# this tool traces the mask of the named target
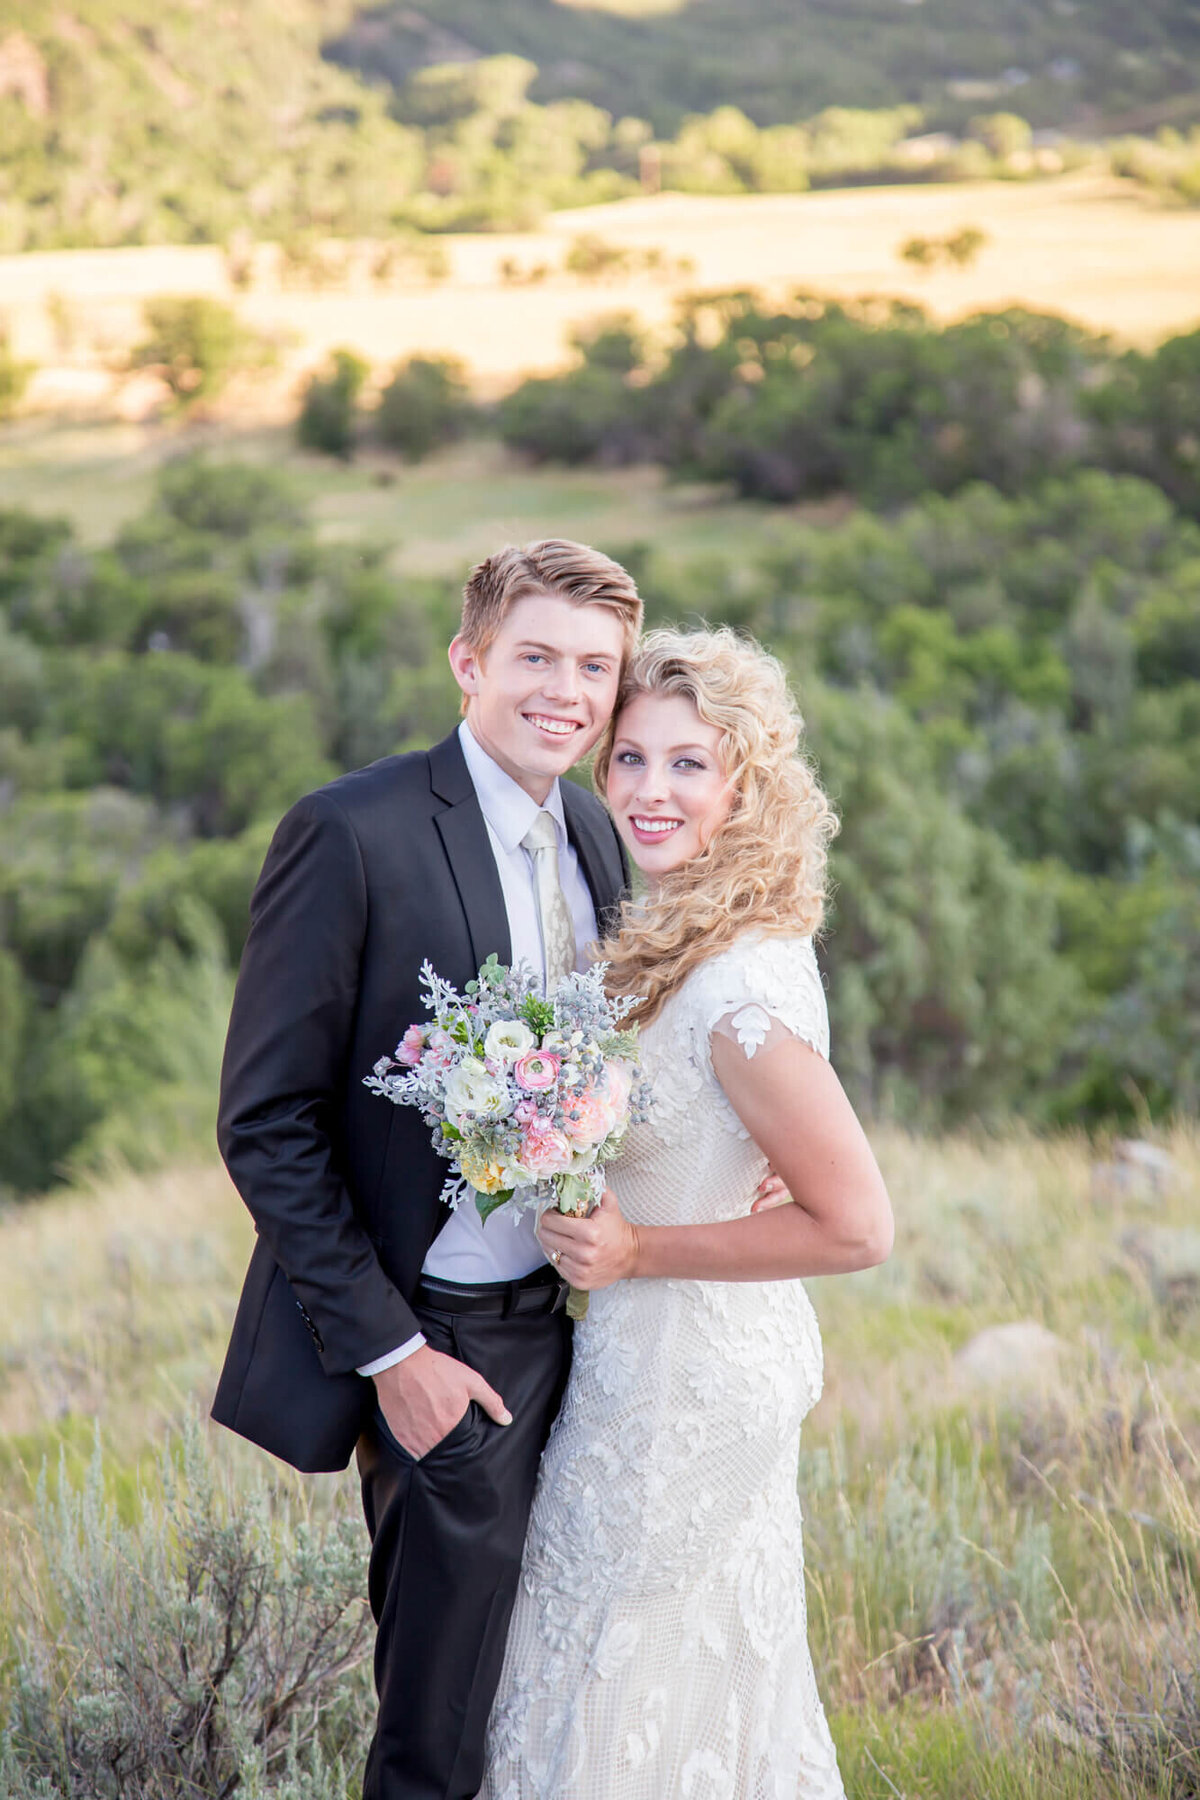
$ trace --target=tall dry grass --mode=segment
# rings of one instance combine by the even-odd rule
[[[1182,1127],[1165,1140],[1175,1171],[1161,1192],[1105,1178],[1083,1138],[961,1136],[932,1143],[889,1129],[874,1134],[899,1218],[896,1253],[881,1270],[811,1285],[828,1352],[826,1394],[806,1428],[800,1471],[813,1647],[854,1800],[1196,1800],[1200,1789],[1200,1279],[1155,1268],[1147,1243],[1187,1247],[1200,1193],[1200,1138]],[[214,1431],[184,1428],[211,1389],[251,1233],[221,1173],[207,1167],[117,1180],[0,1219],[0,1474],[5,1498],[5,1701],[13,1728],[0,1787],[17,1800],[79,1795],[272,1794],[279,1800],[337,1800],[354,1793],[370,1710],[352,1593],[365,1547],[352,1477],[301,1480]],[[961,1352],[986,1328],[1022,1320],[1045,1329],[1026,1368],[1010,1350],[981,1373]],[[303,1566],[325,1597],[302,1608],[339,1647],[332,1661],[314,1652],[296,1698],[279,1712],[313,1646],[284,1623]],[[230,1595],[256,1618],[236,1669],[223,1669],[217,1625]],[[200,1608],[187,1688],[174,1675],[187,1605]],[[220,1780],[180,1757],[208,1729]],[[239,1554],[254,1592],[229,1586]],[[98,1782],[96,1743],[106,1744],[106,1786]],[[167,1666],[175,1689],[144,1671]]]

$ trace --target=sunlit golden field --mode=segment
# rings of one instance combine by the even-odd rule
[[[1183,1131],[1164,1141],[1174,1163],[1161,1185],[1105,1166],[1081,1139],[959,1137],[932,1143],[884,1129],[874,1135],[898,1214],[896,1253],[882,1270],[811,1284],[827,1347],[826,1392],[806,1432],[801,1469],[813,1642],[852,1794],[862,1796],[1191,1795],[1195,1786],[1170,1786],[1170,1761],[1194,1783],[1200,1755],[1200,1716],[1194,1688],[1200,1548],[1200,1268],[1193,1224],[1200,1185],[1200,1139]],[[205,1165],[109,1183],[9,1212],[0,1225],[1,1406],[9,1623],[37,1591],[34,1483],[44,1459],[79,1484],[97,1432],[106,1452],[106,1489],[127,1522],[140,1516],[139,1484],[158,1494],[152,1454],[210,1394],[251,1231],[222,1172]],[[301,1481],[212,1427],[205,1466],[242,1496],[235,1512],[265,1493],[284,1528],[303,1515],[315,1528],[357,1509],[353,1475]],[[977,1334],[1018,1320],[1044,1331],[1029,1350],[1010,1343],[988,1367]],[[114,1558],[151,1554],[136,1532],[111,1550]],[[366,1690],[346,1673],[360,1723]]]
[[[630,310],[651,326],[666,326],[681,295],[696,290],[754,286],[774,294],[800,286],[836,296],[887,293],[922,302],[941,318],[1012,304],[1053,311],[1130,341],[1149,343],[1200,319],[1200,237],[1192,213],[1165,206],[1131,184],[1092,172],[1036,182],[1000,181],[833,190],[807,194],[716,197],[668,194],[551,215],[536,233],[454,236],[433,240],[447,258],[444,278],[430,281],[412,272],[377,281],[368,272],[373,252],[367,245],[328,286],[283,285],[271,246],[260,246],[249,260],[249,285],[236,286],[227,254],[215,246],[48,252],[0,259],[0,308],[16,353],[39,364],[26,404],[51,411],[113,406],[137,417],[162,399],[149,376],[130,382],[122,364],[141,332],[141,303],[157,294],[206,294],[234,304],[244,323],[276,341],[279,359],[275,373],[227,402],[232,410],[279,418],[293,405],[296,380],[335,347],[348,346],[378,365],[417,352],[459,356],[484,394],[510,385],[521,374],[561,365],[574,327],[602,312]],[[618,247],[661,252],[663,268],[609,281],[584,281],[561,267],[572,241],[586,233]],[[973,266],[916,271],[897,254],[912,235],[944,235],[966,225],[982,229],[988,239]]]

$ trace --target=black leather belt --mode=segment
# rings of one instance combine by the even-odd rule
[[[460,1284],[425,1275],[420,1277],[414,1298],[415,1305],[429,1311],[451,1314],[474,1314],[507,1317],[517,1314],[555,1313],[565,1305],[568,1287],[552,1269],[546,1267],[516,1281],[482,1284]]]

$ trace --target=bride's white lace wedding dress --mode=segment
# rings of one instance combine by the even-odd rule
[[[822,1390],[822,1355],[816,1317],[800,1282],[734,1283],[638,1279],[595,1292],[586,1321],[576,1327],[569,1387],[542,1463],[501,1683],[490,1723],[489,1768],[480,1800],[843,1800],[844,1793],[808,1650],[797,1463],[800,1424]],[[829,1052],[824,996],[810,939],[750,936],[695,970],[641,1036],[656,1101],[650,1123],[632,1129],[610,1179],[628,1218],[647,1225],[710,1222],[744,1216],[766,1165],[713,1076],[711,1032],[733,1037],[749,1058],[766,1057],[787,1033]]]

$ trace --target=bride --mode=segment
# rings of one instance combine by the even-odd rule
[[[796,1469],[801,1422],[821,1393],[822,1355],[817,1323],[799,1277],[857,1270],[886,1259],[893,1241],[890,1203],[874,1157],[827,1057],[827,1011],[811,939],[822,918],[826,844],[836,827],[830,807],[798,750],[800,722],[778,662],[728,631],[651,633],[634,658],[596,762],[596,781],[649,890],[603,947],[615,991],[640,995],[643,1055],[656,1098],[650,1123],[632,1128],[600,1209],[585,1221],[547,1212],[539,1229],[547,1254],[572,1285],[593,1291],[588,1318],[575,1331],[572,1373],[559,1416],[543,1458],[501,1683],[492,1715],[483,1800],[834,1800],[844,1794],[808,1651]],[[790,1204],[743,1203],[770,1161],[790,1192]]]

